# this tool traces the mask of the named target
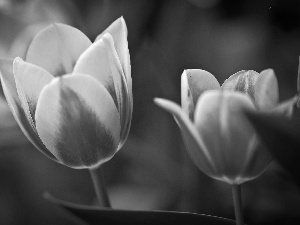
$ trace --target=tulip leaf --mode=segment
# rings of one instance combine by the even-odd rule
[[[104,224],[109,225],[150,225],[199,225],[233,225],[236,223],[232,220],[213,216],[211,216],[200,214],[184,212],[164,211],[149,211],[127,210],[104,208],[100,208],[96,206],[88,206],[66,202],[55,198],[50,195],[51,194],[46,193],[44,197],[54,204],[64,209],[70,213],[78,217],[89,224],[92,225]]]
[[[266,146],[273,155],[276,160],[289,172],[296,182],[300,185],[300,150],[299,152],[300,144],[300,115],[296,114],[290,119],[286,117],[281,115],[262,113],[258,114],[252,113],[247,113],[247,115],[257,132]]]

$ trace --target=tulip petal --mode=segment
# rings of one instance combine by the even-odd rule
[[[254,105],[250,98],[245,94],[237,92],[223,91],[218,91],[212,90],[204,93],[198,101],[195,112],[195,123],[199,134],[203,139],[204,144],[206,145],[210,152],[212,159],[221,173],[216,175],[214,178],[222,180],[231,184],[240,182],[240,176],[244,168],[246,163],[254,150],[256,146],[253,141],[256,137],[253,129],[245,117],[242,113],[243,110],[254,110]]]
[[[30,124],[21,106],[18,95],[13,73],[13,64],[12,60],[0,60],[1,80],[2,87],[7,101],[10,108],[17,122],[21,129],[24,134],[35,147],[41,152],[52,160],[57,161],[57,160],[47,149],[43,144]]]
[[[272,157],[265,147],[265,145],[258,141],[258,137],[254,140],[255,144],[257,144],[257,147],[248,150],[251,150],[247,153],[249,154],[247,158],[249,160],[243,165],[245,165],[244,169],[241,173],[240,183],[241,182],[243,182],[254,179],[264,173],[268,167],[272,160]]]
[[[115,50],[114,48],[113,39],[111,35],[107,33],[98,41],[94,43],[81,55],[76,64],[74,68],[74,73],[81,73],[88,74],[96,78],[99,82],[105,86],[111,95],[118,109],[120,115],[121,123],[121,145],[125,142],[128,132],[130,125],[132,110],[130,99],[130,96],[126,80]]]
[[[37,103],[39,95],[41,91],[45,85],[51,82],[54,77],[48,72],[42,68],[29,63],[23,61],[21,58],[17,57],[13,63],[13,69],[17,90],[22,107],[32,127],[36,132],[34,117]]]
[[[242,70],[232,75],[223,82],[222,86],[221,86],[223,90],[235,91],[243,89],[245,80],[247,77],[248,76],[244,76],[247,72],[246,70]],[[239,80],[240,79],[242,80]]]
[[[119,149],[122,147],[126,140],[130,130],[132,115],[133,105],[132,86],[131,67],[130,60],[130,56],[127,39],[128,33],[127,27],[124,19],[125,18],[121,17],[115,21],[105,30],[96,38],[95,42],[101,39],[107,33],[111,34],[113,38],[115,48],[123,70],[127,82],[129,102],[129,107],[127,107],[127,111],[126,121],[123,122],[121,140],[119,147]]]
[[[215,89],[219,89],[220,85],[216,78],[210,73],[204,70],[196,69],[190,69],[184,71],[181,77],[181,100],[182,110],[188,115],[192,121],[196,103],[198,99],[203,92],[207,90]]]
[[[272,109],[277,105],[279,96],[278,91],[278,86],[277,79],[272,69],[268,69],[263,71],[259,74],[256,72],[251,70],[247,71],[241,71],[231,76],[223,83],[222,88],[224,90],[237,91],[242,92],[247,94],[251,97],[255,104],[258,110],[263,111]]]
[[[202,137],[199,135],[197,130],[188,117],[182,110],[179,105],[171,101],[164,99],[155,98],[154,101],[156,104],[168,112],[172,114],[178,123],[180,127],[183,138],[188,152],[191,158],[200,170],[207,174],[216,174],[216,169],[215,165],[207,148],[203,141]]]
[[[244,93],[249,95],[250,99],[251,97],[254,102],[255,100],[255,85],[259,76],[260,75],[256,72],[252,70],[248,70],[248,71],[243,70],[234,74],[224,81],[222,88],[223,90],[236,91]]]
[[[273,109],[278,104],[279,96],[278,84],[277,79],[273,70],[272,69],[269,69],[262,71],[258,77],[256,82],[255,85],[255,103],[256,105],[260,111],[265,111]]]
[[[115,21],[105,30],[99,35],[97,37],[95,41],[95,42],[101,39],[107,33],[111,34],[113,38],[115,48],[126,78],[128,85],[130,91],[132,89],[131,70],[130,60],[130,56],[128,48],[128,43],[127,38],[128,32],[127,27],[125,21],[123,17],[121,17]]]
[[[104,86],[91,76],[82,74],[72,74],[55,79],[42,90],[37,106],[36,113],[36,125],[38,133],[45,145],[61,162],[70,167],[75,168],[91,168],[96,167],[112,158],[116,152],[120,137],[120,121],[117,109],[110,95]]]
[[[60,24],[53,24],[38,33],[33,40],[29,47],[26,58],[26,61],[41,67],[45,69],[55,76],[56,76],[73,72],[73,67],[75,63],[81,54],[91,45],[91,41],[79,30],[75,28],[68,25]]]

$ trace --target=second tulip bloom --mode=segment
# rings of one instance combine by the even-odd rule
[[[172,114],[173,114],[180,127],[185,144],[192,159],[201,171],[216,179],[221,180],[230,184],[240,184],[246,181],[253,179],[261,174],[267,167],[271,160],[270,156],[261,145],[253,129],[244,116],[242,112],[245,110],[258,110],[265,111],[273,109],[277,105],[278,99],[278,89],[277,80],[274,74],[273,70],[265,70],[259,74],[254,71],[241,71],[233,75],[226,80],[221,87],[219,83],[213,75],[206,71],[202,70],[187,70],[182,74],[181,85],[181,95],[182,107],[168,100],[160,99],[154,100],[157,104]]]

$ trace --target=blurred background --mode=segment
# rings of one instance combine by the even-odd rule
[[[64,0],[0,0],[0,58],[11,58],[24,55],[31,40],[40,29],[54,22],[67,23],[80,29],[92,40],[117,18],[123,15],[128,27],[128,38],[132,69],[134,104],[132,126],[129,138],[123,149],[110,161],[103,166],[104,174],[113,208],[146,210],[161,209],[194,212],[230,218],[234,218],[230,185],[215,181],[200,172],[188,157],[178,127],[171,116],[153,104],[153,97],[163,97],[180,103],[180,78],[184,69],[200,68],[211,72],[221,83],[231,75],[241,70],[254,70],[258,72],[272,67],[278,77],[281,101],[293,96],[296,92],[296,84],[300,50],[300,1],[294,0],[162,0]],[[0,100],[0,224],[6,225],[33,224],[80,224],[43,198],[43,193],[48,192],[55,197],[71,202],[85,204],[95,204],[95,195],[88,171],[70,169],[52,162],[35,149],[26,139],[17,126],[4,100]],[[243,195],[245,219],[247,224],[295,224],[300,218],[300,190],[285,171],[273,161],[266,173],[256,180],[243,184]]]

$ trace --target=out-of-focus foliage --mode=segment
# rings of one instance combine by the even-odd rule
[[[268,114],[264,113],[260,114],[252,114],[251,112],[248,116],[251,122],[252,122],[258,133],[268,148],[275,158],[289,173],[295,180],[299,186],[300,182],[300,163],[299,165],[300,157],[299,151],[300,145],[300,122],[299,113],[291,118],[286,118],[285,116],[274,114]]]
[[[23,57],[27,50],[27,48],[32,39],[39,30],[54,22],[73,23],[73,19],[69,16],[75,13],[76,8],[68,1],[61,2],[56,0],[52,1],[44,0],[1,0],[0,5],[0,25],[1,29],[0,42],[0,56],[5,57],[9,56],[14,57],[18,56]]]
[[[278,79],[281,101],[290,97],[296,92],[296,81],[300,43],[300,2],[296,0],[285,1],[275,0],[266,1],[256,0],[217,0],[213,1],[203,0],[163,0],[89,0],[85,1],[77,0],[60,1],[56,0],[2,0],[0,4],[0,53],[1,57],[14,56],[22,56],[31,38],[40,29],[40,25],[59,21],[75,26],[84,32],[92,40],[112,22],[123,14],[128,27],[128,37],[132,68],[134,108],[131,132],[123,150],[112,160],[104,166],[105,177],[107,182],[113,208],[152,210],[157,209],[185,211],[209,214],[230,218],[234,217],[232,208],[230,187],[212,180],[199,172],[187,155],[177,126],[172,119],[153,104],[153,97],[163,97],[180,102],[180,76],[185,68],[199,68],[212,72],[221,83],[235,71],[251,69],[258,71],[268,68],[273,68]],[[89,174],[85,171],[74,171],[50,161],[27,143],[3,148],[0,155],[0,207],[0,224],[46,224],[75,224],[71,218],[63,218],[61,211],[42,198],[43,192],[47,191],[58,198],[77,203],[88,204],[94,202],[94,193]],[[271,224],[275,221],[287,224],[293,224],[293,218],[297,218],[300,204],[300,191],[282,168],[273,162],[267,172],[259,179],[244,184],[243,195],[246,224]],[[14,131],[6,136],[17,141],[21,139],[14,135]]]
[[[26,138],[24,137],[15,120],[4,98],[0,97],[0,145],[2,148],[6,148],[10,149],[11,147],[26,144],[27,142]]]
[[[227,219],[214,216],[193,213],[156,210],[147,211],[143,210],[128,210],[120,209],[102,208],[95,206],[89,206],[78,204],[71,203],[56,199],[47,193],[46,192],[45,197],[54,204],[60,207],[91,225],[97,225],[101,223],[108,225],[155,225],[159,224],[170,225],[187,225],[185,224],[194,225],[202,224],[219,225],[234,225],[236,221]]]

